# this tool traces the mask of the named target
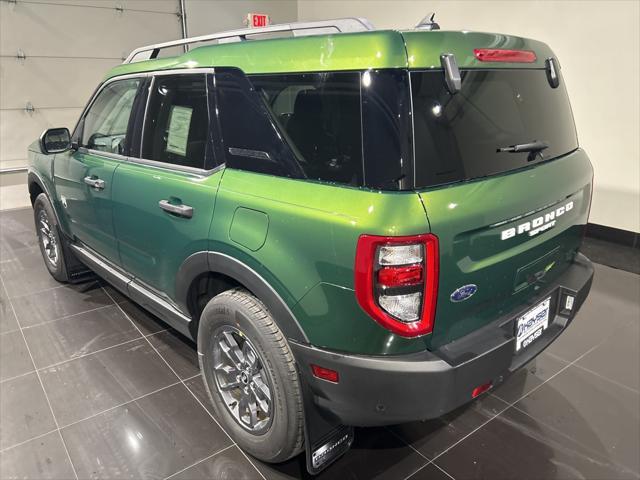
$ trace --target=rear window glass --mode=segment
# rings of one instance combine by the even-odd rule
[[[506,172],[562,155],[576,149],[578,144],[570,105],[562,80],[558,88],[551,88],[544,70],[475,70],[462,72],[462,90],[453,96],[446,89],[442,71],[411,72],[413,104],[415,148],[415,172],[417,188],[470,179]],[[497,152],[501,148],[534,142],[543,142],[549,146],[537,152]]]

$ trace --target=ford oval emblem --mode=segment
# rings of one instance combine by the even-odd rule
[[[450,296],[450,300],[455,303],[465,301],[476,293],[478,289],[477,285],[473,284],[469,284],[461,287],[455,290]]]

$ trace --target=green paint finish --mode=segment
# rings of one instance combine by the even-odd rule
[[[67,222],[70,234],[76,237],[93,249],[118,264],[119,258],[117,244],[113,227],[113,212],[112,195],[114,173],[120,162],[116,160],[91,153],[84,148],[77,151],[70,150],[56,155],[54,174],[56,200],[61,207]],[[84,182],[85,177],[104,180],[104,189],[100,190],[95,189]]]
[[[407,54],[409,69],[424,69],[441,68],[440,55],[444,53],[454,53],[459,68],[544,68],[546,59],[555,55],[545,43],[534,40],[502,34],[471,32],[434,31],[430,32],[409,31],[402,34],[406,42]],[[533,50],[536,54],[537,60],[533,63],[512,63],[480,62],[474,57],[474,48],[490,48],[524,50]]]
[[[439,188],[421,191],[432,231],[440,240],[440,281],[435,325],[431,347],[437,347],[456,339],[524,305],[533,292],[532,286],[515,291],[518,270],[557,249],[558,253],[556,264],[546,273],[545,280],[550,282],[562,272],[573,258],[580,244],[588,215],[593,171],[587,155],[581,149],[561,158],[516,172]],[[551,204],[565,205],[573,201],[573,209],[556,219],[556,226],[531,238],[526,233],[504,241],[499,237],[502,230],[539,216],[534,214],[497,226],[493,225],[538,209],[542,215],[552,210]],[[457,288],[467,284],[478,285],[477,293],[464,302],[452,303],[449,297]]]
[[[353,290],[353,269],[357,239],[361,234],[406,235],[428,232],[428,224],[419,196],[414,192],[393,193],[372,191],[309,181],[296,180],[230,169],[226,169],[218,192],[210,236],[212,240],[211,248],[233,256],[248,264],[269,282],[291,308],[320,284],[339,286],[340,294],[335,298],[341,302],[332,306],[333,312],[344,311],[342,315],[321,315],[309,306],[318,304],[323,293],[318,290],[296,307],[297,317],[312,344],[330,346],[338,350],[362,353],[381,353],[375,349],[388,341],[389,333],[381,328],[359,308]],[[229,226],[238,207],[263,211],[269,216],[269,232],[264,246],[255,253],[229,243],[228,236]],[[410,348],[424,349],[424,339],[393,341],[384,353],[396,353]],[[343,335],[341,328],[352,329],[347,324],[354,321],[354,332],[363,326],[360,334]],[[326,296],[327,286],[321,289]]]
[[[347,34],[324,35],[231,43],[196,48],[179,57],[145,61],[117,66],[108,73],[106,78],[130,73],[177,68],[196,68],[220,66],[230,66],[239,68],[248,74],[268,73],[377,69],[382,68],[402,68],[407,66],[407,58],[402,35],[395,31],[374,31],[370,32]]]
[[[236,210],[231,223],[229,234],[230,239],[236,243],[247,248],[252,251],[256,251],[260,249],[266,241],[269,223],[268,215],[260,211],[240,207]]]
[[[119,165],[114,178],[113,195],[113,209],[114,225],[117,235],[120,255],[123,267],[143,282],[174,300],[176,275],[181,264],[193,253],[207,250],[210,225],[216,197],[216,191],[223,172],[217,172],[209,176],[205,176],[129,162]],[[175,204],[184,204],[193,207],[193,218],[186,218],[173,215],[159,208],[159,200],[165,200]]]
[[[353,289],[322,282],[317,285],[295,305],[292,311],[304,327],[306,332],[313,344],[317,346],[345,352],[382,355],[412,353],[422,351],[428,346],[429,336],[416,339],[409,339],[398,336],[386,330],[364,313],[355,299],[355,293]]]
[[[541,42],[508,35],[470,32],[422,31],[401,32],[388,30],[361,33],[324,35],[231,43],[199,47],[181,56],[139,62],[117,66],[108,72],[105,79],[120,75],[157,70],[231,66],[239,68],[247,74],[309,72],[398,68],[440,68],[440,55],[444,53],[454,53],[460,67],[469,68],[544,68],[544,59],[554,55],[548,46]],[[473,49],[482,47],[535,50],[538,60],[533,64],[513,64],[485,62],[478,62],[473,55]]]

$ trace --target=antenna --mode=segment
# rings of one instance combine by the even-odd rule
[[[416,25],[415,29],[427,30],[431,31],[432,30],[439,30],[440,28],[439,24],[434,21],[435,16],[435,12],[430,12]]]

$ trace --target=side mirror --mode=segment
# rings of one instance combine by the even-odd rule
[[[43,154],[54,154],[63,152],[71,148],[71,142],[70,133],[67,128],[52,128],[45,131],[40,138],[40,148]]]

